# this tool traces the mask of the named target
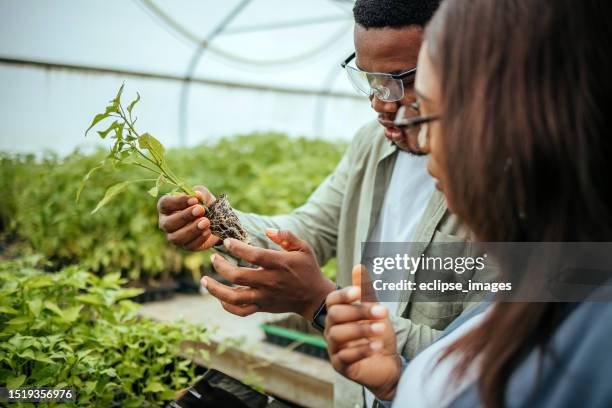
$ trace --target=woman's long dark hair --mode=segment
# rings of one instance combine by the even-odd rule
[[[445,0],[426,31],[427,49],[441,82],[444,167],[451,169],[446,192],[454,210],[473,231],[481,242],[535,242],[612,241],[612,136],[609,123],[612,119],[612,23],[609,2],[597,0]],[[455,354],[460,359],[454,377],[459,378],[477,357],[482,371],[477,384],[482,400],[486,407],[504,406],[506,382],[522,356],[534,345],[544,347],[563,318],[564,305],[556,303],[497,303],[481,326],[455,342],[442,358]]]

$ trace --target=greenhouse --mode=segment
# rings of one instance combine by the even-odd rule
[[[129,0],[89,1],[6,0],[0,3],[0,188],[0,407],[47,407],[290,408],[489,407],[612,407],[610,336],[612,332],[612,191],[605,175],[610,172],[609,110],[612,26],[612,6],[597,1],[519,0],[265,0],[195,1]]]
[[[340,63],[352,50],[352,3],[339,1],[288,4],[278,1],[184,2],[174,3],[136,0],[79,4],[72,2],[7,2],[2,5],[0,57],[1,105],[0,116],[7,127],[1,140],[2,228],[3,363],[0,384],[10,387],[74,387],[79,405],[116,406],[162,405],[193,384],[211,365],[268,394],[276,392],[290,401],[318,406],[329,402],[332,388],[323,337],[281,326],[301,323],[283,323],[289,316],[260,313],[244,322],[224,310],[215,298],[200,294],[200,275],[213,274],[208,253],[188,252],[168,244],[157,223],[156,199],[146,193],[156,182],[132,184],[103,209],[90,214],[110,186],[140,176],[138,169],[104,166],[82,186],[83,177],[106,156],[111,145],[93,130],[85,135],[86,128],[123,84],[125,105],[139,94],[142,100],[134,108],[139,130],[152,133],[167,149],[168,165],[190,185],[206,185],[211,191],[227,194],[236,209],[263,214],[283,214],[299,206],[335,166],[353,134],[369,111],[368,103],[347,82]],[[79,341],[78,336],[100,330],[108,334],[94,343]],[[136,315],[126,298],[143,304]],[[329,277],[336,275],[333,260],[324,269]],[[101,358],[101,350],[116,350],[116,356]],[[183,341],[193,341],[198,346],[189,352]],[[42,325],[32,329],[29,318],[37,318]],[[75,193],[82,187],[81,198],[75,203]],[[302,375],[312,384],[301,387]],[[14,298],[16,289],[29,294]],[[172,189],[161,185],[159,195]],[[114,331],[119,326],[129,327],[129,331]],[[213,357],[222,347],[229,350]]]

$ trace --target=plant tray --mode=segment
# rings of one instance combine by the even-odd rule
[[[265,332],[265,341],[280,346],[293,348],[295,351],[326,360],[330,359],[327,350],[327,345],[321,333],[310,326],[309,322],[297,315],[293,315],[283,319],[266,323],[259,326]]]

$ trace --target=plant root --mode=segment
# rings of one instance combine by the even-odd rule
[[[211,226],[211,232],[222,240],[229,238],[233,238],[249,244],[249,238],[238,217],[232,208],[225,194],[221,194],[215,202],[208,207],[207,217],[209,218]]]

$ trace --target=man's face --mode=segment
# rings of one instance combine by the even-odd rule
[[[411,26],[404,28],[373,28],[367,29],[356,23],[354,33],[354,38],[356,53],[356,64],[358,68],[364,71],[386,73],[402,73],[416,67],[420,48],[423,40],[423,31],[421,27]],[[401,149],[416,154],[422,154],[418,144],[416,132],[405,134],[392,125],[398,109],[402,105],[410,106],[415,99],[412,84],[404,83],[404,97],[398,102],[385,102],[380,100],[375,96],[370,96],[371,106],[378,114],[378,120],[384,128],[385,136]]]

